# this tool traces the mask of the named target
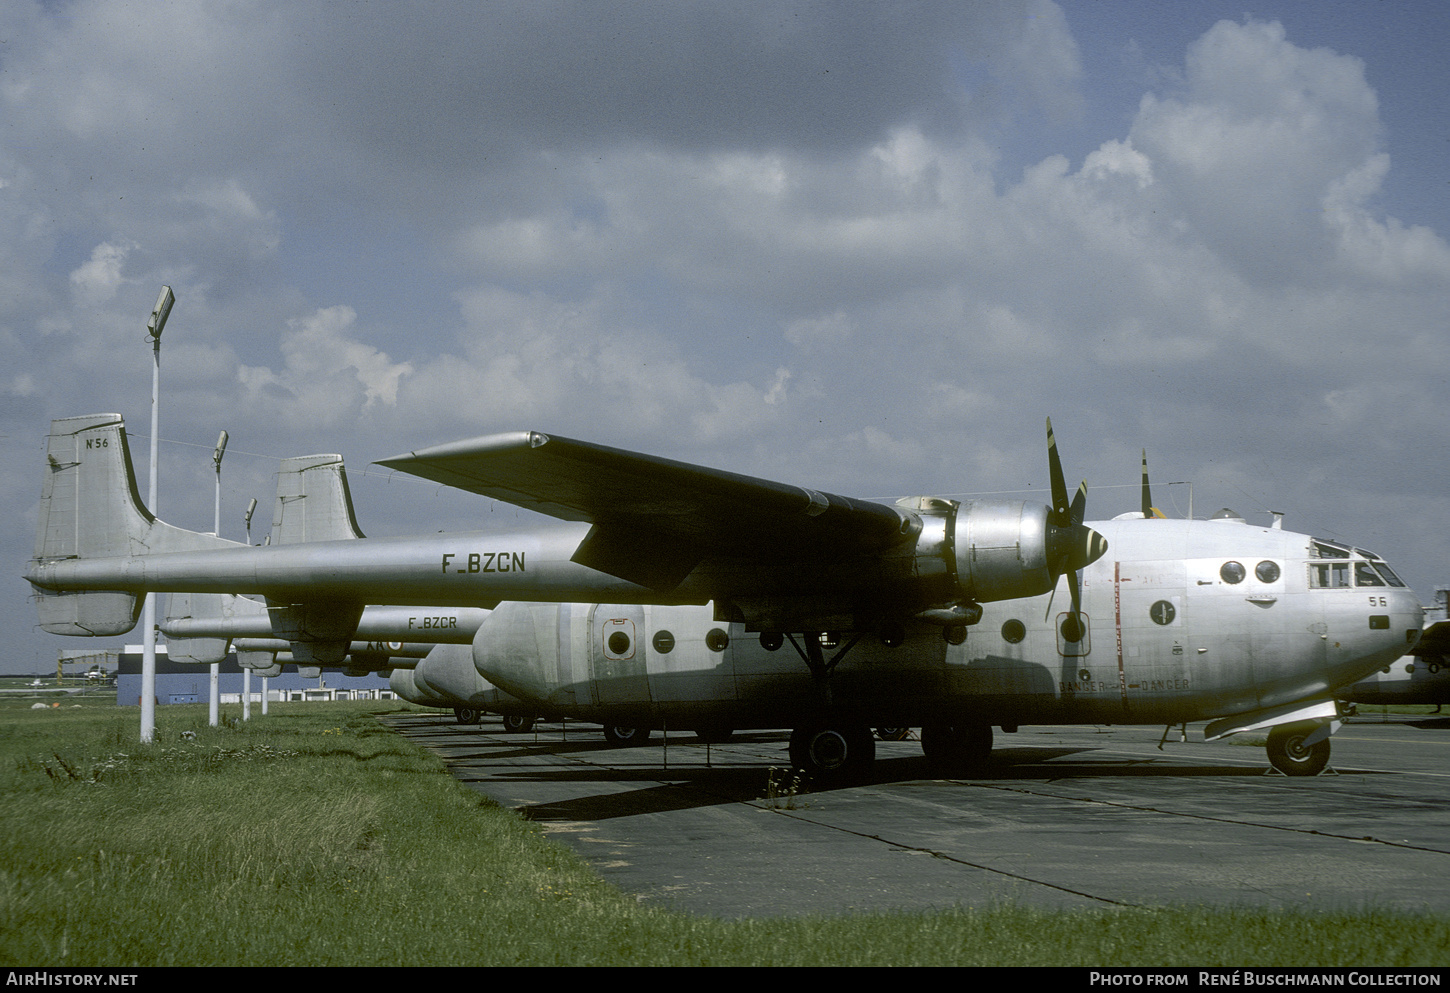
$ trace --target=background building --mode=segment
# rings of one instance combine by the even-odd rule
[[[281,675],[268,679],[266,685],[267,698],[271,701],[346,699],[394,699],[386,676],[374,673],[359,677],[348,676],[339,671],[324,670],[320,677],[304,677],[289,665]],[[210,666],[169,662],[164,645],[157,645],[156,694],[158,705],[207,702],[209,695]],[[142,645],[127,645],[120,655],[117,682],[117,705],[122,706],[140,706]],[[240,704],[243,690],[243,672],[232,653],[220,665],[219,699],[221,704]],[[251,695],[253,703],[261,703],[263,690],[262,678],[253,674],[251,681]]]

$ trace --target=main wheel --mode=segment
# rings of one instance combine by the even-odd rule
[[[464,707],[453,707],[456,722],[461,725],[474,725],[478,724],[481,718],[481,712],[478,708]]]
[[[645,744],[648,740],[651,733],[649,729],[623,726],[610,726],[606,725],[603,729],[604,737],[609,744],[615,747],[630,747]]]
[[[1320,726],[1312,722],[1277,726],[1270,732],[1266,748],[1267,755],[1273,767],[1287,776],[1315,776],[1327,766],[1332,746],[1327,736],[1311,745],[1305,745],[1306,741]]]
[[[820,783],[846,782],[862,777],[870,768],[875,758],[875,743],[870,729],[864,726],[837,727],[813,725],[795,729],[791,735],[789,752],[792,764]]]
[[[504,731],[511,733],[525,733],[531,730],[535,722],[534,718],[530,716],[512,714],[503,716]]]
[[[945,770],[968,770],[982,767],[989,760],[992,747],[992,731],[989,725],[982,724],[928,726],[921,729],[921,740],[923,753],[930,763]]]

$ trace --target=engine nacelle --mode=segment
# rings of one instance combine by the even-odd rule
[[[1045,505],[1022,501],[973,500],[962,503],[957,509],[953,529],[954,560],[958,587],[968,598],[981,603],[1041,595],[1051,591],[1056,580],[1051,567],[1049,510]]]
[[[1028,501],[974,500],[962,503],[938,498],[921,497],[897,502],[920,521],[912,567],[924,600],[961,605],[1043,595],[1051,591],[1060,575],[1068,569],[1079,569],[1106,552],[1106,542],[1100,535],[1079,523],[1058,524],[1048,507]],[[917,616],[943,624],[972,623],[936,608]]]

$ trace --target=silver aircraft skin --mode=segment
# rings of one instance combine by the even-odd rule
[[[171,593],[166,617],[158,626],[168,639],[170,660],[211,663],[223,660],[233,646],[241,665],[261,675],[277,676],[282,668],[278,658],[294,663],[293,643],[285,638],[289,611],[270,609],[268,604],[233,594],[205,593]],[[469,644],[489,610],[481,608],[365,605],[340,668],[350,676],[412,664],[437,643]],[[283,459],[279,466],[273,521],[266,545],[364,538],[355,518],[343,458],[335,453]],[[317,676],[321,669],[304,661],[299,667],[307,676]]]
[[[947,627],[975,620],[981,602],[1050,591],[1059,579],[1104,553],[1103,539],[1082,524],[1083,491],[1070,506],[1048,430],[1055,508],[1019,501],[956,502],[923,498],[892,507],[530,432],[476,439],[383,460],[383,464],[576,522],[514,534],[475,532],[399,538],[306,541],[256,548],[181,529],[155,519],[139,501],[120,415],[102,414],[54,421],[49,439],[36,552],[26,576],[35,588],[42,627],[55,634],[112,635],[131,630],[144,592],[261,594],[299,656],[334,663],[344,655],[365,605],[383,603],[487,607],[505,600],[715,604],[757,629],[795,631],[896,626],[916,617]],[[812,664],[826,665],[812,648]]]
[[[610,725],[707,731],[794,726],[792,753],[798,764],[820,773],[821,759],[811,760],[813,742],[827,764],[854,749],[871,752],[869,727],[921,727],[924,750],[950,763],[982,758],[990,748],[992,725],[1009,730],[1028,723],[1173,724],[1209,720],[1208,737],[1273,726],[1269,758],[1290,775],[1318,772],[1328,759],[1327,733],[1339,722],[1333,691],[1398,656],[1419,632],[1421,606],[1381,560],[1361,550],[1231,518],[1201,522],[1132,517],[1091,524],[1108,541],[1110,553],[1083,570],[1080,632],[1071,632],[1072,611],[1052,608],[1046,596],[991,603],[960,645],[926,624],[913,625],[899,644],[864,638],[830,676],[828,692],[778,640],[714,621],[708,609],[684,606],[502,603],[481,626],[473,646],[474,663],[485,678],[546,716],[583,718]]]
[[[1340,693],[1340,699],[1353,703],[1372,705],[1406,705],[1433,704],[1438,708],[1450,703],[1450,587],[1438,587],[1435,592],[1436,602],[1427,612],[1437,616],[1427,619],[1419,642],[1412,652],[1348,687]]]
[[[583,524],[512,535],[469,533],[406,539],[348,538],[251,549],[163,524],[140,505],[119,416],[96,415],[53,423],[36,553],[29,571],[45,629],[64,634],[117,634],[134,625],[137,595],[147,590],[253,593],[267,596],[274,630],[313,660],[342,659],[367,603],[496,607],[479,626],[470,653],[479,676],[541,712],[646,728],[793,727],[792,757],[820,776],[858,772],[870,763],[870,726],[920,727],[927,754],[950,762],[979,758],[989,750],[991,726],[1073,722],[1169,724],[1215,718],[1210,737],[1268,726],[1273,764],[1297,775],[1322,769],[1339,717],[1332,693],[1402,655],[1419,636],[1423,612],[1417,599],[1379,558],[1349,547],[1239,520],[1170,521],[1150,513],[1145,485],[1144,513],[1085,526],[1085,485],[1070,503],[1048,425],[1053,508],[1021,502],[913,498],[888,507],[534,433],[494,436],[410,453],[382,463]],[[1070,597],[1053,603],[1063,577]]]

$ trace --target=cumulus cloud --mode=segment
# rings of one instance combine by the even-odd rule
[[[400,382],[414,370],[411,362],[396,363],[378,349],[349,336],[357,317],[351,306],[339,305],[317,310],[307,318],[289,320],[280,347],[286,363],[280,371],[240,364],[237,377],[251,395],[277,399],[285,397],[284,414],[290,419],[315,424],[337,424],[373,407],[396,405]]]
[[[115,295],[122,282],[122,268],[127,255],[138,246],[133,243],[114,244],[105,241],[94,248],[89,260],[70,274],[70,282],[73,294],[78,304],[90,307],[96,307],[110,301]]]
[[[1306,45],[1272,20],[1210,23],[1124,105],[1103,109],[1073,27],[1103,13],[1035,0],[855,6],[805,3],[399,5],[366,17],[281,2],[110,5],[79,0],[62,8],[16,3],[0,10],[7,43],[0,83],[0,350],[15,406],[0,432],[32,438],[48,417],[106,408],[142,416],[149,393],[140,328],[163,281],[179,291],[168,384],[208,446],[225,416],[238,449],[289,455],[315,444],[357,461],[474,434],[529,426],[864,496],[1045,487],[1042,418],[1051,413],[1070,476],[1133,480],[1140,446],[1204,491],[1262,481],[1266,502],[1337,514],[1332,487],[1304,485],[1309,465],[1385,489],[1384,452],[1416,453],[1444,395],[1450,250],[1433,225],[1383,209],[1397,161],[1365,63],[1353,52]],[[1414,474],[1422,506],[1444,506],[1444,473]],[[1105,488],[1089,501],[1093,513],[1133,508]],[[404,530],[417,509],[394,500],[381,517]],[[161,31],[178,54],[164,65],[153,54]],[[12,529],[6,540],[22,559],[32,536]]]

